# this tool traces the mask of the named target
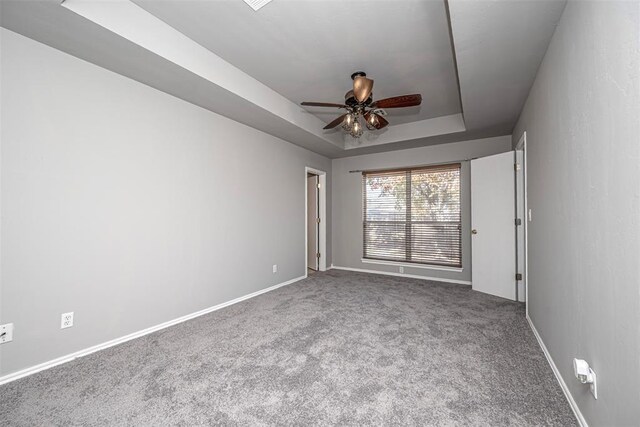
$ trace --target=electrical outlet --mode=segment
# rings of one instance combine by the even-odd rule
[[[403,266],[399,266],[399,273],[404,273],[404,268]]]
[[[0,325],[0,344],[12,341],[13,339],[13,323],[7,323],[9,324]]]
[[[277,264],[274,264],[272,268],[273,273],[277,273],[278,268]]]
[[[69,312],[61,315],[61,329],[63,329],[68,328],[73,326],[73,320],[74,314],[73,312]]]

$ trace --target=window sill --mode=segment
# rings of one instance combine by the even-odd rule
[[[463,268],[432,265],[423,264],[407,263],[392,261],[374,260],[362,258],[360,262],[367,264],[373,264],[386,265],[399,266],[413,268],[432,270],[446,271],[453,272],[462,272]]]

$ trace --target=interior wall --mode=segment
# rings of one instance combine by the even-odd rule
[[[14,322],[14,341],[0,346],[0,374],[6,374],[132,333],[301,276],[305,275],[305,165],[331,173],[331,160],[235,122],[1,28],[1,241],[0,323]],[[74,327],[60,330],[60,313],[75,312]],[[278,273],[272,274],[272,264],[278,264]],[[330,178],[327,187],[330,204]]]
[[[532,221],[529,225],[529,315],[587,423],[591,425],[637,425],[640,413],[640,166],[640,3],[619,1],[599,2],[568,2],[546,54],[513,135],[514,144],[527,131],[528,203],[532,211]],[[573,357],[584,358],[597,373],[598,399],[594,399],[589,390],[575,379],[572,367]]]
[[[505,152],[511,150],[511,136],[491,138],[430,146],[384,153],[372,154],[336,159],[332,163],[333,202],[332,225],[333,246],[332,257],[334,266],[395,273],[399,272],[399,266],[362,262],[363,235],[362,224],[362,174],[348,172],[352,170],[370,170],[451,162]],[[462,260],[463,268],[462,272],[437,269],[428,269],[404,266],[404,274],[453,280],[467,282],[471,282],[471,256],[470,167],[469,162],[462,162],[461,173],[462,247]]]

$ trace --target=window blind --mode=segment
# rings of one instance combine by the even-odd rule
[[[419,168],[384,171],[363,172],[363,258],[370,259],[458,267],[462,266],[461,247],[460,163]]]

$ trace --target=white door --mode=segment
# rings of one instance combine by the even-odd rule
[[[318,260],[317,255],[319,251],[318,244],[318,183],[319,183],[317,174],[307,177],[307,249],[308,267],[314,270],[318,270]]]
[[[517,295],[518,301],[524,302],[526,299],[526,239],[525,231],[526,223],[526,196],[524,191],[525,187],[524,173],[525,165],[525,155],[524,150],[518,148],[515,153],[517,167],[515,172],[516,178],[515,190],[516,200],[516,216],[518,223],[516,226],[516,260],[517,272],[522,274],[521,279],[518,280]]]
[[[492,156],[471,160],[472,266],[472,288],[478,291],[510,299],[515,300],[516,284],[515,276],[516,272],[515,241],[514,156],[513,151]]]

